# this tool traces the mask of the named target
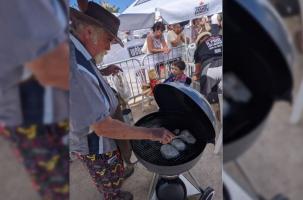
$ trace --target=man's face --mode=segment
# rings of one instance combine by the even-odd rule
[[[95,32],[96,33],[92,35],[93,47],[95,50],[95,55],[93,55],[95,60],[97,64],[100,64],[102,62],[103,58],[107,53],[108,50],[110,50],[110,47],[112,42],[114,38],[108,33],[106,31],[98,30]]]
[[[175,24],[174,27],[174,31],[176,34],[180,34],[182,30],[181,31],[181,27],[180,24]]]

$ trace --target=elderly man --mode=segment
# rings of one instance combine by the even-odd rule
[[[70,122],[71,128],[70,139],[70,150],[78,155],[86,165],[98,189],[103,195],[105,200],[114,200],[133,199],[133,195],[129,192],[120,190],[123,179],[124,169],[120,153],[113,139],[144,139],[158,141],[166,144],[172,140],[174,135],[164,128],[153,128],[133,127],[112,118],[117,110],[118,101],[111,88],[99,72],[96,65],[100,63],[103,57],[110,48],[110,44],[115,41],[123,45],[121,41],[117,36],[119,24],[119,19],[99,5],[93,2],[81,1],[81,12],[71,8],[70,12],[72,21],[71,48],[72,64],[70,74],[71,74],[70,81]],[[117,72],[118,67],[112,66],[101,71],[102,75],[106,76]]]
[[[215,95],[218,92],[222,92],[222,50],[223,44],[221,35],[216,35],[212,36],[210,32],[204,32],[199,34],[197,38],[196,43],[197,47],[194,54],[195,66],[195,71],[194,75],[193,80],[200,81],[200,92],[207,97],[208,100],[212,101],[213,97],[212,97],[211,93],[215,86],[217,87],[217,91],[215,91]],[[214,102],[218,101],[218,98],[215,98]],[[206,73],[202,73],[203,70]]]

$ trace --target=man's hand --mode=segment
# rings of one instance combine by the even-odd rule
[[[197,81],[201,78],[197,75],[193,75],[192,79],[193,81]]]
[[[123,72],[123,70],[119,67],[116,65],[109,65],[108,67],[100,70],[101,74],[104,76],[115,75],[119,73],[119,71]]]
[[[152,140],[154,141],[158,141],[163,144],[165,144],[170,143],[173,138],[174,140],[175,135],[166,129],[164,128],[150,128],[150,129],[152,136]]]
[[[163,53],[167,54],[172,50],[168,48],[164,48],[163,51]]]

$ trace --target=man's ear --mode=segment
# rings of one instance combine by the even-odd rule
[[[85,29],[84,34],[85,40],[90,40],[93,34],[93,28],[90,26],[89,26],[85,27],[84,31]]]

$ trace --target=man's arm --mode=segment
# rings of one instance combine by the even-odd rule
[[[173,39],[175,34],[174,33],[173,31],[169,31],[167,36],[167,40],[170,44],[171,42],[172,47],[176,47],[180,42],[180,37],[181,36],[177,35],[176,39]]]
[[[120,71],[123,72],[123,70],[119,67],[117,65],[111,64],[113,65],[110,65],[107,67],[99,70],[102,76],[106,76],[115,75],[119,73]]]
[[[202,72],[202,67],[201,63],[196,63],[195,66],[195,71],[193,76],[193,80],[195,81],[199,80]]]
[[[190,40],[188,37],[186,37],[184,33],[181,33],[181,41],[184,43],[189,44]]]
[[[179,33],[181,34],[178,34],[176,39],[172,41],[171,42],[172,46],[174,47],[178,46],[181,42],[185,43],[186,42],[185,39],[185,35],[183,33]]]
[[[180,33],[180,39],[184,44],[186,42],[185,38],[186,38],[184,34],[182,33]]]
[[[40,83],[45,86],[52,86],[66,90],[68,90],[69,86],[69,46],[66,41],[51,51],[25,64],[25,66],[29,68],[35,76]]]
[[[165,144],[170,142],[173,139],[174,135],[170,132],[167,130],[163,128],[153,128],[135,127],[111,118],[112,117],[108,117],[103,120],[92,125],[91,127],[97,135],[106,137],[114,139],[135,139],[142,140],[144,139],[149,140],[158,141]]]
[[[177,38],[175,40],[171,41],[171,43],[173,47],[177,47],[181,40],[181,35],[177,35]]]

